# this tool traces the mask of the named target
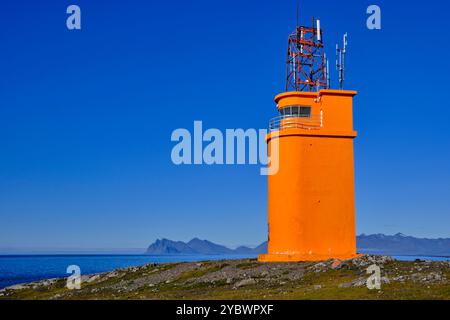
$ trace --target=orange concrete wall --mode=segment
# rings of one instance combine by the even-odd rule
[[[276,138],[279,146],[279,169],[277,174],[268,177],[268,209],[269,231],[268,254],[259,256],[259,261],[282,261],[319,260],[333,258],[347,259],[356,255],[355,215],[354,198],[354,180],[353,139],[356,135],[352,127],[352,97],[357,92],[324,90],[321,94],[320,101],[317,101],[317,94],[296,92],[293,96],[288,93],[277,96],[276,100],[279,108],[290,105],[312,105],[314,114],[323,109],[323,127],[315,130],[299,129],[285,129],[268,136],[269,151]]]
[[[323,131],[347,132],[353,130],[353,114],[352,97],[357,93],[354,91],[325,90],[320,90],[320,94],[308,92],[287,92],[276,96],[275,101],[279,110],[280,109],[289,106],[296,105],[311,106],[312,108],[311,115],[319,115],[321,110],[323,111],[323,125],[324,123]]]

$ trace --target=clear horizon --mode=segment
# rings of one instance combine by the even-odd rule
[[[198,237],[193,237],[186,240],[163,238],[156,239],[144,247],[138,248],[121,247],[113,248],[96,248],[92,247],[88,248],[64,247],[9,247],[0,247],[0,255],[5,254],[28,254],[62,254],[66,253],[69,254],[98,253],[112,253],[110,254],[119,253],[124,253],[128,254],[142,252],[146,250],[148,246],[155,242],[156,240],[165,239],[175,241],[181,241],[186,243],[191,240]],[[212,241],[216,244],[224,246],[231,249],[235,249],[240,246],[245,246],[251,248],[256,247],[264,242],[256,244],[249,244],[229,245]],[[394,234],[382,234],[388,236],[392,236],[403,233],[399,232]],[[411,235],[407,235],[403,234],[403,235],[420,239],[424,239]],[[356,236],[368,235],[370,234],[359,234]],[[445,237],[445,239],[450,239],[450,235],[449,237]],[[438,238],[427,238],[430,239],[440,239]],[[208,239],[200,239],[205,240],[211,241]]]

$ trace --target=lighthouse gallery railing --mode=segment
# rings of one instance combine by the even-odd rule
[[[278,131],[288,129],[310,129],[308,130],[316,129],[320,129],[323,125],[323,114],[322,112],[318,115],[311,115],[308,117],[304,117],[296,115],[285,115],[279,116],[274,118],[269,121],[269,130],[270,132],[274,131]]]

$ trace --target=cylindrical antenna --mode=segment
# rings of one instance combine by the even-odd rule
[[[321,29],[320,22],[319,18],[316,22],[317,26],[317,40],[320,41],[321,41]]]
[[[295,90],[297,91],[298,90],[297,83],[297,78],[296,61],[296,55],[297,54],[293,53],[293,66],[294,72],[293,70],[294,74],[293,74]]]
[[[329,62],[328,58],[326,54],[324,54],[325,68],[325,73],[326,85],[326,89],[330,89],[330,81],[329,66]]]
[[[327,87],[329,90],[331,86],[330,83],[330,75],[329,62],[327,58],[327,67],[326,65],[327,71]]]
[[[340,87],[341,91],[343,88],[343,83],[345,79],[345,57],[347,45],[347,33],[345,33],[343,37],[343,47],[341,48],[340,49],[338,45],[336,45],[336,55],[337,53],[336,62],[336,67],[338,71],[339,75],[339,79]]]
[[[300,40],[303,41],[304,39],[304,34],[303,29],[301,29],[300,34]],[[303,54],[303,44],[301,44],[300,47],[300,53]]]

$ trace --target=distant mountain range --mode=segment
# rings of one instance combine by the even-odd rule
[[[394,235],[387,235],[381,234],[367,235],[363,234],[357,237],[357,244],[358,252],[370,254],[397,255],[437,256],[450,256],[450,238],[442,239],[432,239],[416,238],[398,233]],[[267,252],[267,241],[256,247],[251,247],[241,246],[235,249],[231,249],[221,245],[205,240],[195,238],[186,243],[181,241],[174,241],[166,239],[159,239],[149,246],[146,253],[150,255],[187,255],[192,254],[219,255],[258,254]]]
[[[381,234],[367,235],[363,234],[357,237],[357,247],[359,252],[363,253],[372,254],[395,255],[406,255],[429,256],[450,256],[450,238],[429,239],[425,238],[416,238],[411,236],[407,236],[401,233],[398,233],[394,235],[387,235]]]
[[[243,246],[241,246],[235,249],[231,249],[221,245],[216,244],[207,240],[202,240],[195,238],[186,243],[181,241],[174,241],[166,239],[159,239],[149,246],[146,253],[150,255],[169,255],[184,254],[182,255],[191,254],[205,254],[218,255],[222,254],[226,255],[241,254],[257,254],[266,252],[267,248],[267,241],[254,248]]]

